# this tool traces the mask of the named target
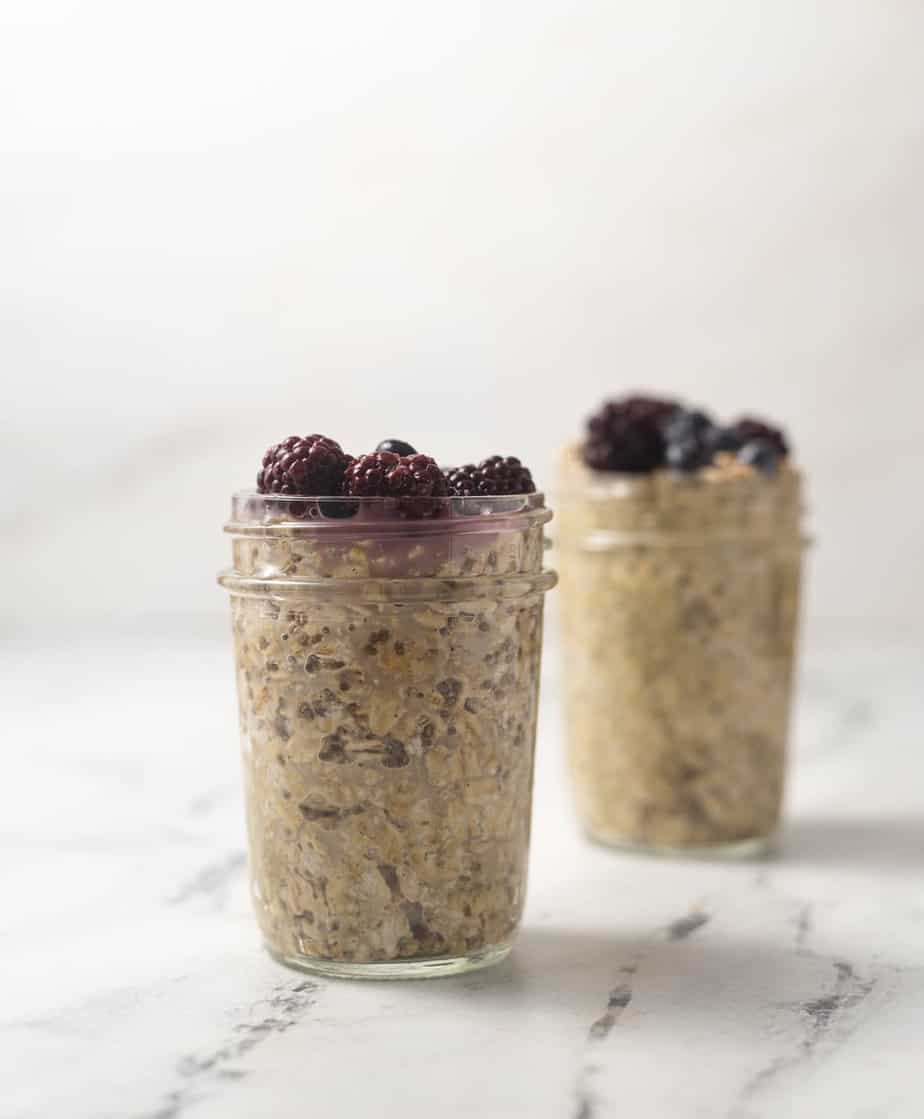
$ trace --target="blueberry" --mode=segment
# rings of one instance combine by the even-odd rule
[[[738,460],[768,475],[774,475],[777,471],[779,465],[780,455],[777,445],[768,439],[758,438],[745,443],[738,453]]]
[[[704,440],[707,434],[714,426],[713,422],[710,417],[701,411],[695,410],[678,409],[666,419],[663,427],[664,437],[668,443],[680,443],[691,439],[699,442]]]
[[[408,443],[399,439],[388,438],[380,442],[376,448],[376,452],[388,452],[404,456],[409,456],[417,454],[416,449]]]
[[[668,466],[678,471],[691,473],[706,465],[710,459],[702,444],[697,439],[688,437],[682,440],[674,441],[669,443],[666,450],[666,459]]]
[[[744,441],[734,427],[726,427],[714,426],[705,436],[704,442],[712,454],[723,452],[736,453],[743,445]]]

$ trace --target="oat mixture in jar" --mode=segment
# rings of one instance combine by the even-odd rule
[[[592,422],[586,443],[565,449],[559,476],[559,538],[569,755],[579,813],[589,835],[609,844],[666,852],[746,854],[761,851],[778,827],[783,796],[802,562],[801,481],[781,432],[748,419],[738,428],[719,428],[702,416],[661,401],[635,398],[608,406]]]
[[[508,953],[525,897],[544,594],[555,578],[543,569],[543,526],[550,516],[538,494],[483,492],[501,487],[495,480],[467,493],[451,475],[429,492],[391,491],[376,476],[329,496],[303,500],[288,494],[237,495],[230,524],[235,562],[221,580],[231,593],[254,906],[267,944],[278,959],[327,974],[386,977],[444,974],[494,962]]]

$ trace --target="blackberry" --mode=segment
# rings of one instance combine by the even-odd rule
[[[292,436],[269,448],[263,456],[262,466],[257,476],[257,492],[288,495],[323,496],[338,495],[341,491],[345,471],[351,460],[336,441],[319,434],[304,436]]]
[[[476,480],[477,467],[471,463],[447,470],[445,475],[449,494],[453,496],[471,496],[476,493],[477,479]]]
[[[385,496],[388,491],[386,478],[389,472],[399,464],[401,456],[390,452],[373,452],[375,453],[358,456],[349,466],[344,477],[344,493],[357,496]]]
[[[663,426],[678,409],[676,403],[665,400],[640,396],[633,396],[605,403],[599,411],[589,419],[583,451],[584,460],[592,469],[630,473],[647,473],[664,464],[666,448]]]
[[[375,448],[376,452],[389,452],[403,456],[411,456],[418,453],[414,447],[405,441],[398,439],[388,438],[379,443],[377,447]]]
[[[351,463],[344,477],[344,494],[356,497],[388,497],[396,499],[398,512],[404,516],[415,518],[431,517],[438,514],[440,506],[436,499],[447,495],[446,479],[436,462],[428,456],[420,454],[401,456],[391,452],[375,452],[360,456]]]
[[[785,434],[782,430],[772,426],[761,420],[754,417],[744,416],[735,423],[733,429],[739,437],[741,446],[753,440],[766,440],[773,444],[781,458],[789,454],[789,445]]]
[[[516,457],[495,455],[484,460],[476,466],[471,463],[451,470],[446,474],[449,493],[454,496],[486,496],[527,494],[535,492],[536,488],[530,470]]]

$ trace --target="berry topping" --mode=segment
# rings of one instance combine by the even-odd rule
[[[668,443],[666,450],[666,462],[672,469],[682,472],[691,473],[710,463],[711,459],[711,453],[701,440],[694,437],[688,437]]]
[[[715,426],[713,420],[705,413],[701,411],[679,408],[665,418],[661,428],[668,443],[679,442],[690,439],[704,442],[708,434]]]
[[[484,496],[524,494],[534,493],[536,489],[530,470],[516,457],[495,455],[484,460],[477,466],[469,464],[447,471],[447,482],[450,494],[454,496]]]
[[[379,443],[375,450],[378,452],[388,452],[396,454],[400,456],[412,456],[418,453],[414,447],[408,443],[399,439],[388,438]]]
[[[390,452],[375,452],[371,454],[360,455],[350,465],[344,478],[344,493],[357,496],[386,496],[388,492],[388,474],[400,464],[401,456]]]
[[[742,445],[753,440],[767,440],[774,445],[780,457],[785,457],[789,452],[788,442],[783,431],[753,417],[741,417],[733,427],[739,438]]]
[[[743,444],[742,438],[734,427],[727,427],[713,426],[704,436],[704,445],[708,448],[712,455],[722,452],[736,453]]]
[[[432,499],[446,496],[447,489],[445,477],[436,462],[428,456],[420,454],[403,456],[390,452],[375,452],[360,456],[351,463],[344,476],[344,494],[357,497],[390,497],[398,499],[398,512],[407,517],[431,517],[439,512],[439,504]]]
[[[757,438],[749,441],[742,446],[738,453],[739,461],[769,475],[776,474],[781,456],[778,443],[768,438]]]
[[[665,466],[682,473],[693,473],[711,465],[720,453],[737,455],[739,461],[767,474],[773,474],[789,450],[785,433],[761,420],[747,415],[728,427],[719,425],[704,411],[682,407],[671,401],[641,396],[632,396],[605,403],[588,421],[586,438],[582,450],[584,462],[594,470],[639,474],[652,472]],[[459,487],[465,484],[464,479],[454,483]]]
[[[677,409],[677,405],[669,401],[638,396],[607,402],[587,423],[588,434],[583,449],[584,460],[592,469],[633,473],[646,473],[664,464],[666,444],[662,426]]]
[[[680,472],[693,472],[711,463],[713,452],[711,439],[716,427],[711,418],[701,411],[678,408],[661,424],[666,444],[665,458],[667,465]]]
[[[475,495],[477,483],[476,479],[477,467],[471,463],[462,466],[448,469],[445,474],[449,495],[454,496],[470,496]]]
[[[264,455],[261,468],[257,476],[257,490],[261,493],[320,496],[340,494],[345,471],[351,460],[336,441],[319,434],[304,436],[292,436],[269,448]]]

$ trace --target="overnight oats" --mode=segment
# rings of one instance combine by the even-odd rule
[[[675,853],[756,854],[766,846],[778,825],[783,793],[803,550],[801,482],[782,432],[756,419],[721,427],[704,414],[643,396],[609,402],[590,420],[585,442],[566,448],[560,467],[559,541],[570,768],[582,823],[592,838],[618,846]]]
[[[447,472],[400,441],[387,441],[375,452],[352,459],[332,439],[292,437],[267,452],[256,492],[236,494],[227,530],[232,536],[233,566],[220,580],[231,594],[253,901],[267,947],[281,961],[321,973],[354,977],[393,978],[446,974],[493,964],[507,954],[520,919],[525,895],[544,594],[556,577],[543,569],[544,525],[551,517],[527,470],[515,459],[494,458]]]

